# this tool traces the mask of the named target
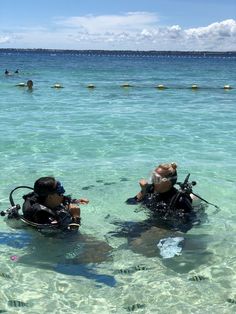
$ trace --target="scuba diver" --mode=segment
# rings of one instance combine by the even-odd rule
[[[194,193],[193,193],[192,188],[197,182],[188,182],[190,174],[189,173],[183,183],[177,183],[177,164],[175,163],[165,163],[159,165],[152,173],[150,180],[141,179],[139,182],[141,190],[135,197],[125,200],[127,204],[136,204],[140,203],[143,207],[149,209],[150,219],[155,225],[163,227],[167,229],[175,230],[179,230],[183,232],[186,232],[192,228],[192,226],[197,225],[201,223],[202,217],[206,217],[204,206],[200,206],[199,210],[194,206],[194,202],[201,200],[208,204],[212,205],[219,209],[216,205],[210,203]],[[177,190],[174,186],[176,183],[181,187]]]
[[[34,188],[23,186],[17,187],[11,191],[9,198],[12,207],[5,211],[1,212],[2,217],[3,216],[7,215],[8,220],[14,218],[22,221],[31,226],[35,227],[39,230],[45,229],[74,230],[78,230],[81,223],[80,211],[79,204],[86,204],[90,201],[86,199],[73,199],[69,196],[64,196],[65,190],[62,184],[53,177],[40,177],[34,184]],[[22,208],[23,215],[19,214],[20,205],[15,205],[12,194],[16,190],[20,188],[28,188],[34,191],[23,196],[24,202]]]

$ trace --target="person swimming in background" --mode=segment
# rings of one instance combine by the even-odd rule
[[[89,200],[83,198],[78,200],[74,199],[74,200],[67,196],[64,196],[65,190],[62,184],[53,177],[42,177],[35,181],[34,186],[34,191],[28,194],[23,196],[24,202],[22,209],[24,218],[33,223],[41,224],[58,225],[60,229],[72,229],[78,230],[81,224],[80,209],[79,204],[88,204]]]
[[[33,88],[33,81],[32,80],[28,80],[26,84],[29,90],[32,90]]]
[[[5,69],[5,73],[4,71],[5,76],[12,76],[15,74],[7,69]],[[16,72],[15,71],[15,73],[16,73]]]
[[[150,180],[141,179],[139,182],[141,190],[134,198],[131,198],[126,201],[127,204],[135,204],[139,203],[146,208],[150,210],[149,214],[152,216],[153,221],[160,222],[169,229],[177,229],[185,232],[189,230],[193,225],[198,223],[197,216],[192,205],[193,196],[190,192],[180,191],[174,187],[177,181],[177,163],[165,163],[157,166],[152,173]]]
[[[6,74],[4,75],[11,75],[13,74],[6,69],[4,73]],[[19,74],[19,69],[16,69],[14,73],[17,74]]]

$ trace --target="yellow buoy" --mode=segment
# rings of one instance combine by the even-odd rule
[[[159,84],[156,88],[161,89],[165,89],[166,88],[163,84]]]
[[[52,88],[62,88],[64,87],[60,84],[57,83],[53,85]]]
[[[124,83],[126,84],[122,84],[121,87],[128,88],[128,87],[132,87],[133,86],[128,83]]]
[[[25,83],[21,82],[22,83],[18,83],[16,86],[20,87],[24,87],[27,86]]]
[[[224,88],[224,89],[228,89],[226,90],[231,89],[233,88],[229,85],[225,85]]]
[[[95,88],[95,85],[94,84],[90,84],[86,86],[88,87],[87,88],[91,89]]]

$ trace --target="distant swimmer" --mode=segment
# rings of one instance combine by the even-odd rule
[[[16,69],[14,72],[14,73],[10,71],[7,69],[5,69],[5,72],[4,72],[6,76],[11,76],[15,74],[19,74],[19,69]]]
[[[28,79],[27,84],[28,89],[32,90],[33,86],[33,81],[31,80],[29,80]]]

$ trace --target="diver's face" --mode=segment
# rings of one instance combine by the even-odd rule
[[[64,195],[65,191],[63,187],[59,181],[56,181],[55,184],[55,193],[50,194],[48,195],[45,203],[46,203],[48,207],[53,209],[54,208],[58,206],[62,203],[64,198],[63,193]]]
[[[162,169],[163,168],[158,168],[153,172],[152,179],[154,186],[154,191],[158,193],[163,193],[168,191],[171,189],[172,185],[171,181],[167,177],[169,174],[168,170]]]
[[[53,209],[54,208],[58,206],[63,202],[63,197],[64,199],[63,195],[59,195],[56,193],[48,195],[47,199],[46,200],[47,206]]]

